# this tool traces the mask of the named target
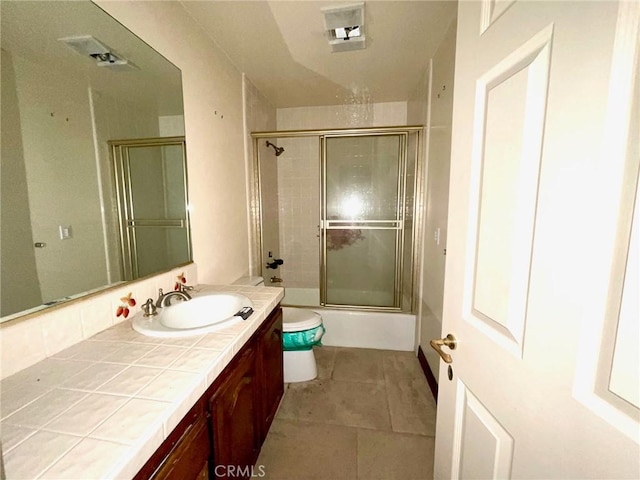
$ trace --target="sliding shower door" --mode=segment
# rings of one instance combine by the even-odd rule
[[[394,134],[321,136],[322,154],[322,187],[321,229],[322,247],[321,304],[329,306],[347,306],[383,309],[400,309],[402,300],[403,236],[407,133]]]
[[[123,274],[125,279],[130,280],[168,269],[191,260],[191,248],[188,211],[185,144],[183,136],[153,139],[116,141],[111,143],[117,183]]]

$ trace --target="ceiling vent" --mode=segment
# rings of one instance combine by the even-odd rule
[[[325,27],[328,32],[329,43],[333,52],[338,52],[362,49],[366,48],[366,41],[364,31],[364,3],[357,3],[335,7],[327,7],[320,9],[324,15]]]
[[[115,53],[112,48],[104,44],[90,35],[78,36],[61,38],[58,40],[65,43],[71,48],[81,55],[93,58],[97,66],[102,67],[107,67],[115,69],[137,69],[137,67],[126,59]]]

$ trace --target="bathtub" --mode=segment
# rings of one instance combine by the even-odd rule
[[[326,329],[322,342],[324,345],[333,346],[351,347],[406,351],[414,351],[416,316],[412,314],[380,312],[358,311],[324,308],[311,308],[321,315]]]
[[[305,307],[317,312],[322,316],[326,331],[322,341],[323,345],[333,346],[367,348],[406,351],[413,351],[415,346],[415,338],[416,316],[412,314],[389,312],[358,311],[311,306]],[[290,305],[317,305],[319,301],[318,289],[285,288],[285,297],[282,302],[285,308],[296,308]]]

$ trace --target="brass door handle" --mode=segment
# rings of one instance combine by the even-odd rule
[[[448,334],[445,338],[441,339],[435,339],[430,341],[431,346],[440,356],[445,363],[450,364],[454,361],[453,360],[450,354],[444,352],[441,347],[445,346],[454,351],[457,345],[457,341],[452,334]]]

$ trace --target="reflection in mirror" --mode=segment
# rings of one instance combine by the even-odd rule
[[[184,147],[180,147],[181,159],[172,165],[165,160],[175,154],[169,150],[158,153],[165,161],[164,175],[182,186],[180,194],[165,191],[166,181],[154,182],[157,194],[174,202],[161,204],[170,219],[183,219],[183,229],[152,228],[139,235],[138,250],[153,259],[134,271],[123,254],[114,167],[110,157],[109,141],[184,136],[181,71],[90,1],[1,1],[0,6],[1,32],[1,213],[1,314],[4,320],[117,283],[160,271],[191,260],[185,190]],[[163,247],[140,247],[142,239],[152,245],[181,242],[181,247],[169,251]]]
[[[184,137],[174,137],[139,140],[123,140],[110,142],[115,167],[119,213],[119,218],[124,278],[129,280],[148,275],[190,261],[189,220],[187,205],[186,164]]]

